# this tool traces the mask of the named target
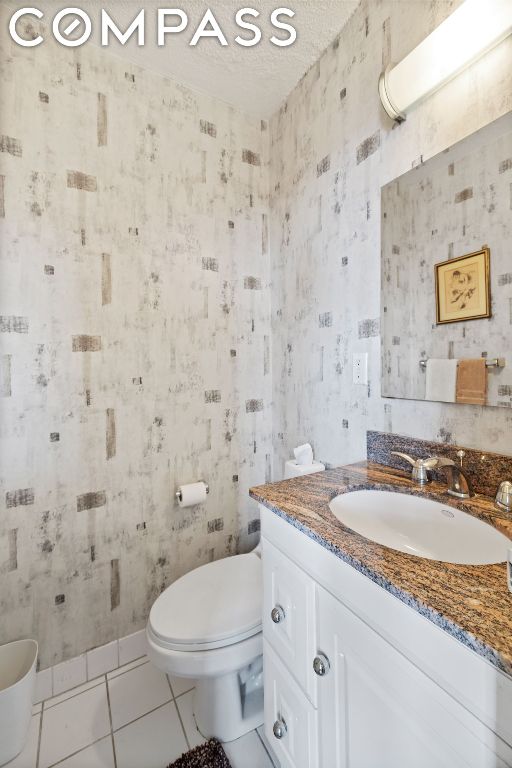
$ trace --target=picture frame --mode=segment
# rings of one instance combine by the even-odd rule
[[[482,249],[435,265],[436,307],[436,321],[438,325],[442,324],[489,318],[491,317],[490,262],[490,250],[487,246]]]

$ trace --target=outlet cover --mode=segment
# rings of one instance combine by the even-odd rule
[[[368,353],[357,353],[353,353],[353,383],[360,385],[367,386],[368,382]]]

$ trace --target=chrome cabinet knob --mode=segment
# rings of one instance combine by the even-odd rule
[[[281,605],[276,605],[271,612],[271,618],[274,623],[278,624],[283,621],[285,617],[285,612]]]
[[[273,725],[273,733],[276,739],[282,739],[285,735],[287,731],[287,727],[285,722],[282,718],[275,721]]]
[[[319,676],[325,676],[329,671],[330,667],[330,663],[327,657],[322,654],[317,655],[313,662],[313,668],[315,673]]]

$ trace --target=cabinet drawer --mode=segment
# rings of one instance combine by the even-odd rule
[[[263,540],[263,563],[264,585],[263,610],[263,637],[268,641],[314,705],[316,705],[316,682],[312,667],[312,663],[316,652],[316,618],[315,597],[317,588],[314,581],[269,542]]]
[[[268,643],[264,640],[264,679],[265,701],[264,709],[265,725],[265,734],[283,768],[318,768],[318,735],[317,712]],[[276,722],[281,729],[281,737],[277,738],[273,728]]]

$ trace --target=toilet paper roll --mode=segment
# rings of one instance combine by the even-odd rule
[[[208,492],[208,485],[203,481],[193,483],[179,486],[176,495],[178,503],[181,508],[193,506],[201,503],[206,500]]]
[[[311,465],[313,462],[313,451],[311,445],[307,443],[294,448],[294,453],[297,464],[302,465]]]

